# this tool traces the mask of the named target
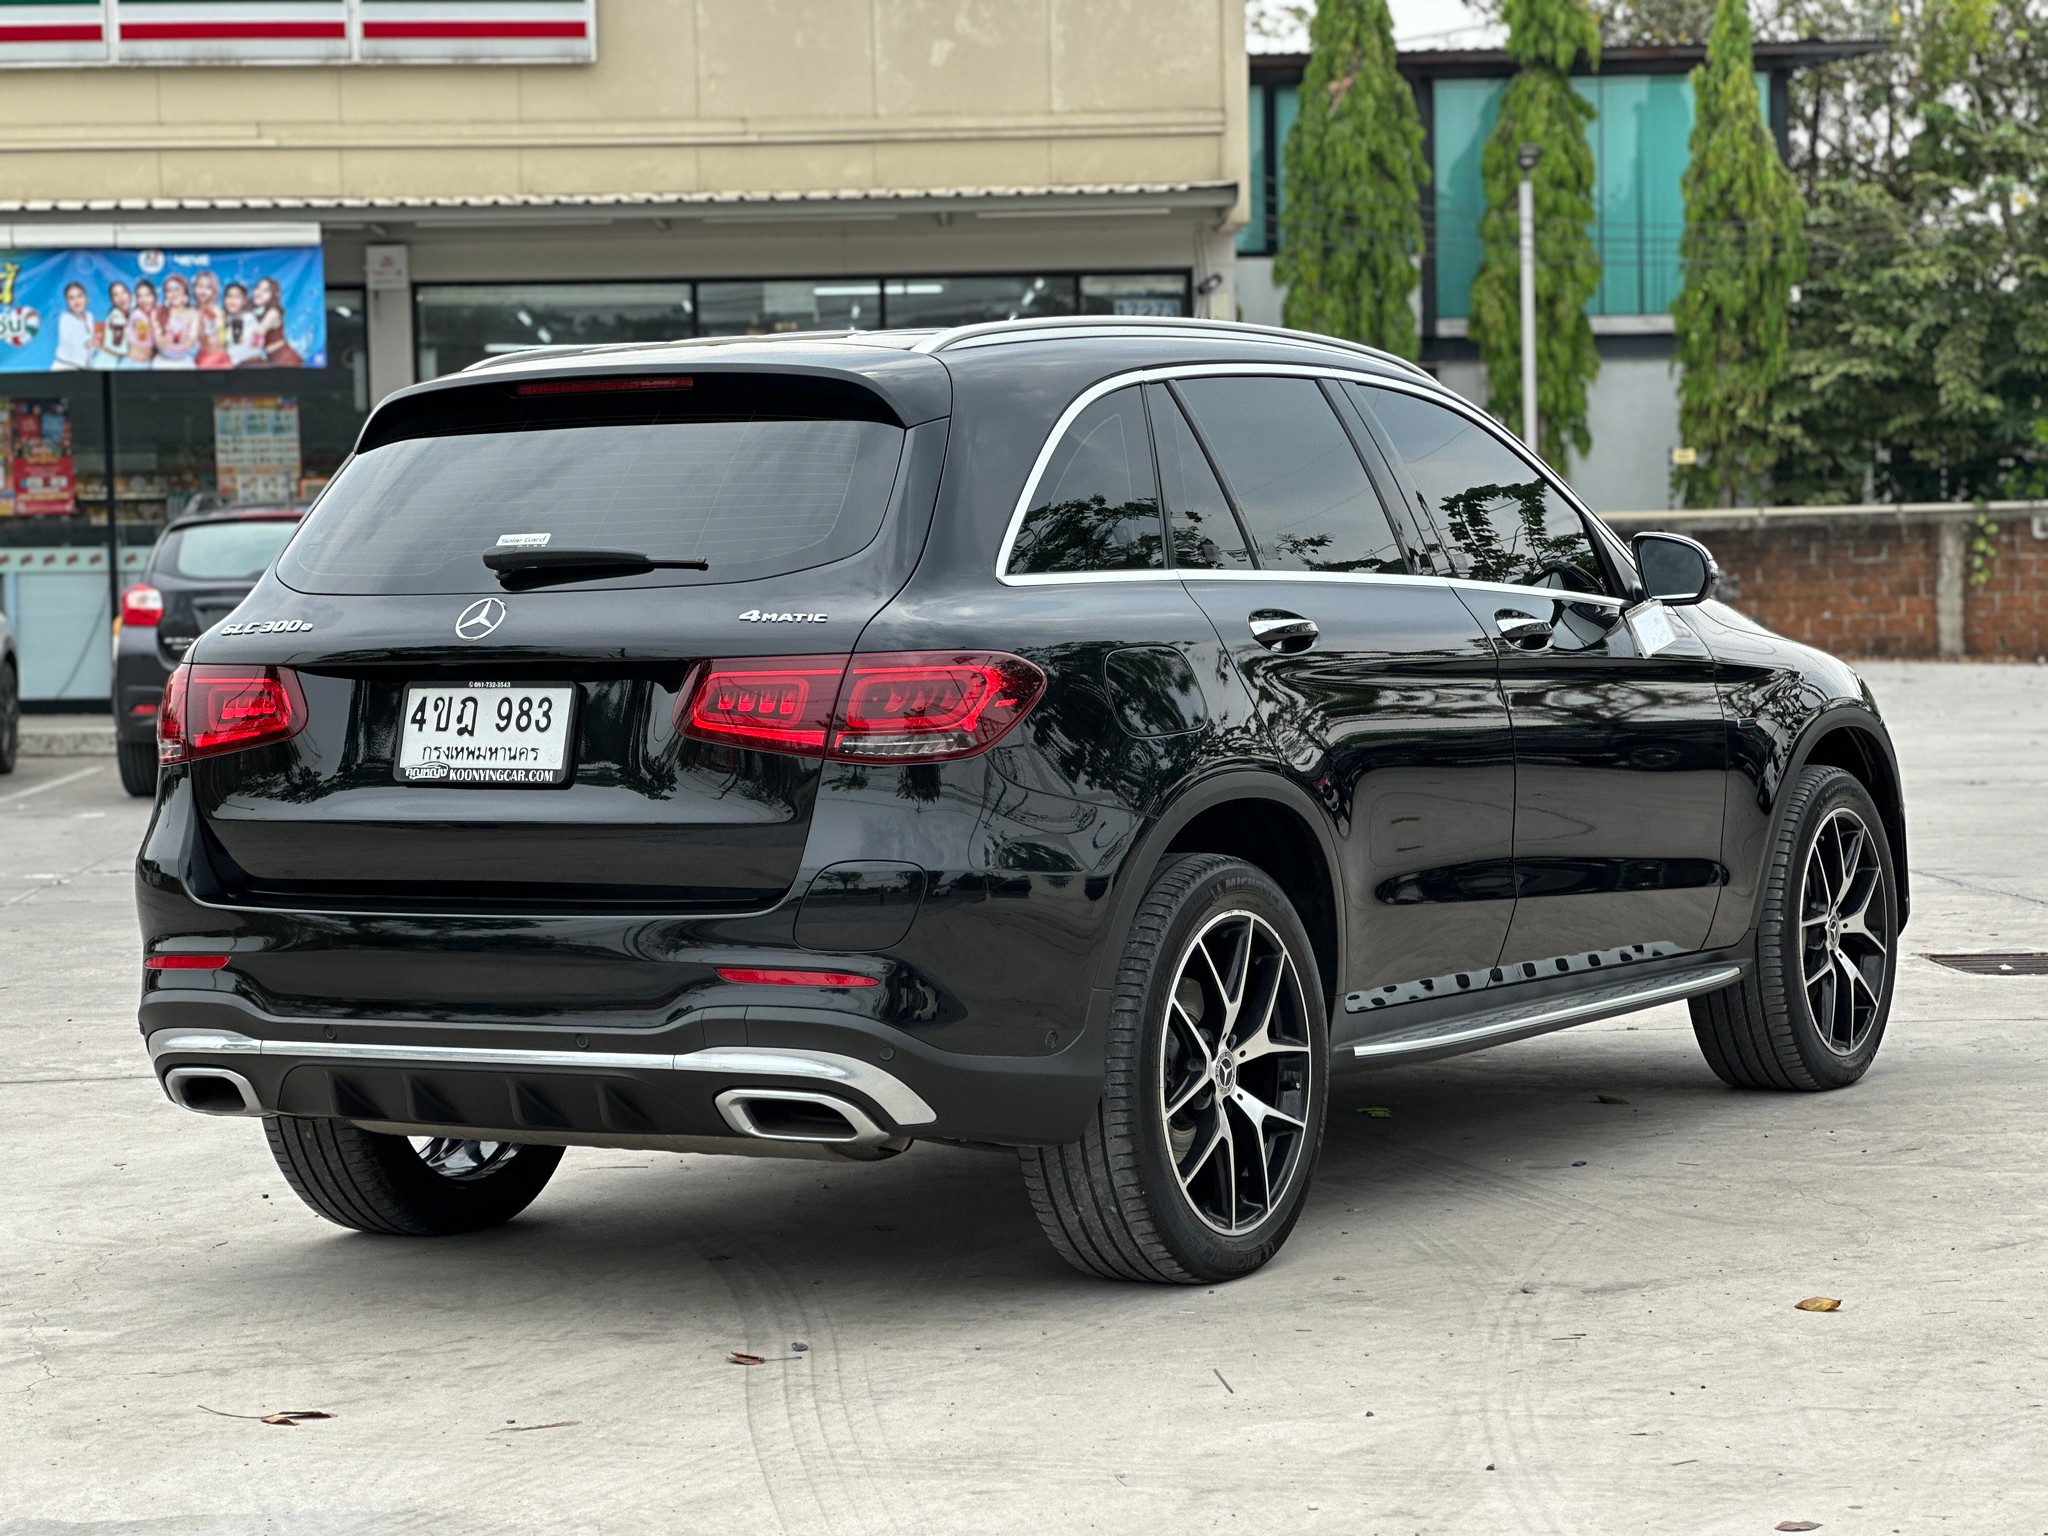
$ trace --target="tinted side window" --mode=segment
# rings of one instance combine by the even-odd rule
[[[1377,417],[1416,485],[1424,531],[1434,528],[1450,571],[1479,580],[1607,593],[1608,580],[1580,515],[1525,459],[1472,419],[1439,404],[1397,391],[1349,385],[1367,412]]]
[[[1346,572],[1404,572],[1408,569],[1396,536],[1351,442],[1315,380],[1302,378],[1245,377],[1188,380],[1176,385],[1212,452],[1265,568]]]
[[[1039,481],[1034,500],[1014,543],[1007,571],[1012,574],[1164,568],[1164,551],[1157,487],[1143,402],[1137,386],[1114,391],[1084,409],[1058,444]]]
[[[1171,533],[1175,566],[1187,569],[1251,569],[1251,554],[1242,531],[1204,451],[1170,392],[1160,384],[1146,386],[1157,446],[1162,487]]]

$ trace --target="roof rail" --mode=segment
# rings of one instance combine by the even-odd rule
[[[1183,317],[1145,316],[1050,316],[978,323],[944,329],[911,350],[935,353],[984,338],[1051,330],[1112,328],[1222,334],[1247,338],[1265,337],[1304,342],[1355,353],[1424,377],[1431,377],[1420,365],[1395,354],[1360,343],[1306,331],[1243,322]]]

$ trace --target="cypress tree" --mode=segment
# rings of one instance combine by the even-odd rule
[[[1420,191],[1429,174],[1422,155],[1423,132],[1413,92],[1396,68],[1396,52],[1387,0],[1323,0],[1310,26],[1311,57],[1301,91],[1301,108],[1286,150],[1286,198],[1274,276],[1287,289],[1283,313],[1287,325],[1367,343],[1412,359],[1419,355],[1419,335],[1410,297],[1420,279],[1415,260],[1423,245]]]
[[[1598,64],[1599,22],[1585,0],[1504,0],[1501,13],[1509,28],[1507,48],[1520,66],[1503,95],[1496,127],[1482,151],[1481,166],[1487,206],[1480,225],[1481,263],[1472,287],[1469,324],[1488,374],[1489,408],[1498,419],[1518,428],[1521,420],[1518,184],[1520,145],[1535,143],[1543,152],[1533,175],[1536,227],[1536,320],[1539,442],[1532,446],[1554,467],[1565,469],[1567,450],[1590,451],[1586,393],[1600,366],[1585,308],[1600,283],[1600,268],[1591,239],[1595,167],[1586,131],[1595,111],[1570,85],[1569,70],[1581,52]]]
[[[1676,471],[1685,502],[1731,505],[1756,494],[1780,448],[1771,406],[1789,356],[1791,293],[1804,271],[1804,205],[1765,123],[1755,82],[1751,24],[1746,0],[1718,0],[1705,63],[1692,73],[1696,114],[1683,186],[1685,221],[1681,250],[1683,286],[1673,308],[1680,379],[1680,425],[1683,442],[1701,451],[1699,464]]]

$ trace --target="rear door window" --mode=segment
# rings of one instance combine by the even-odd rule
[[[1445,573],[1486,581],[1609,594],[1611,585],[1582,517],[1532,464],[1485,427],[1449,407],[1402,392],[1368,386],[1348,386],[1367,413],[1376,417],[1416,486],[1419,521],[1437,536],[1436,563]]]
[[[1352,442],[1316,379],[1285,377],[1225,377],[1184,380],[1175,385],[1215,461],[1265,569],[1334,572],[1408,572],[1405,555]]]
[[[1155,383],[1147,388],[1175,566],[1184,569],[1251,569],[1253,564],[1249,545],[1203,449],[1169,389]]]
[[[252,584],[260,578],[299,527],[295,520],[273,518],[192,525],[169,536],[156,562],[158,569],[185,579]]]
[[[1143,400],[1136,386],[1113,391],[1084,408],[1061,439],[1040,476],[1032,503],[1013,543],[1007,569],[1009,575],[1164,568],[1164,550],[1158,491]]]
[[[873,541],[887,508],[905,434],[899,426],[868,420],[750,418],[548,425],[401,439],[360,453],[331,484],[279,566],[279,577],[298,590],[333,593],[464,593],[502,590],[481,557],[498,546],[625,550],[659,559],[704,559],[709,573],[665,572],[611,584],[669,585],[781,575],[846,557]]]

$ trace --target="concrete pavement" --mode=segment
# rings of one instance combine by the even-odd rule
[[[1220,1289],[1150,1289],[1084,1280],[1042,1243],[1008,1158],[928,1147],[868,1168],[575,1150],[529,1216],[498,1232],[432,1243],[362,1237],[321,1224],[290,1195],[254,1126],[175,1111],[150,1079],[132,1019],[138,957],[127,870],[144,818],[105,759],[27,758],[0,796],[0,1536],[674,1531],[939,1532],[1749,1533],[1815,1520],[1827,1534],[2048,1531],[2048,1254],[2041,1243],[2048,1077],[2048,980],[1966,977],[1916,957],[1927,950],[2048,950],[2048,668],[1870,667],[1904,753],[1916,902],[1889,1040],[1869,1078],[1849,1092],[1809,1096],[1735,1093],[1706,1071],[1681,1007],[1657,1010],[1448,1063],[1341,1080],[1312,1203],[1281,1258],[1256,1278]],[[233,1417],[314,1408],[336,1417],[287,1429]],[[1811,1294],[1842,1297],[1839,1314],[1794,1311]]]

